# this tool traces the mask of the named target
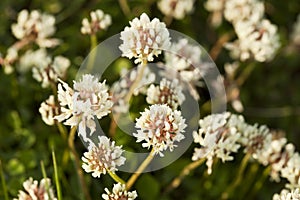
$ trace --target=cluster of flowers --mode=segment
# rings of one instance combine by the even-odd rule
[[[199,131],[193,133],[195,143],[199,143],[202,147],[196,148],[192,159],[197,160],[203,158],[207,159],[208,172],[211,173],[212,169],[213,159],[216,157],[222,159],[223,163],[225,161],[233,160],[232,153],[236,153],[240,147],[243,147],[246,154],[250,154],[253,159],[265,166],[270,166],[271,170],[270,176],[272,180],[280,181],[280,178],[285,178],[288,182],[286,185],[287,188],[292,190],[293,195],[299,195],[300,181],[300,156],[298,152],[296,152],[293,144],[287,143],[287,139],[281,135],[272,132],[265,126],[251,125],[247,124],[242,116],[233,114],[227,112],[220,114],[213,114],[204,118],[199,121],[200,127]],[[286,195],[285,191],[280,195]]]
[[[206,8],[210,11],[214,12],[214,16],[218,16],[218,24],[223,13],[225,19],[232,23],[237,36],[237,40],[231,43],[227,43],[225,47],[230,50],[233,58],[238,58],[242,61],[246,60],[253,57],[256,61],[263,62],[271,60],[280,46],[279,37],[277,31],[277,27],[270,22],[269,20],[264,18],[264,4],[259,0],[230,0],[226,1],[222,0],[209,0],[206,4]]]
[[[157,4],[160,11],[165,15],[169,17],[172,17],[179,20],[184,18],[186,14],[192,13],[193,9],[194,0],[160,0]]]

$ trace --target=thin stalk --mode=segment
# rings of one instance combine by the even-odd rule
[[[148,156],[139,167],[136,171],[129,179],[126,184],[126,189],[129,190],[133,185],[141,174],[150,163],[153,160],[154,156],[154,151],[153,148]]]
[[[97,50],[96,48],[98,43],[96,34],[92,34],[90,37],[90,55],[88,56],[87,71],[90,72],[92,71],[94,64],[97,54]]]
[[[77,174],[78,175],[80,184],[82,189],[85,196],[85,199],[90,200],[91,200],[91,198],[88,191],[81,167],[81,163],[78,155],[74,145],[74,141],[77,128],[76,126],[71,128],[68,140],[68,143],[69,147],[73,156],[74,161]]]
[[[212,60],[216,60],[220,53],[222,48],[223,48],[224,44],[232,38],[233,34],[234,33],[231,32],[227,33],[221,36],[216,42],[210,51],[209,54],[212,59]]]
[[[125,184],[125,181],[117,175],[117,174],[110,171],[108,171],[108,173],[111,177],[112,178],[117,182],[123,184]]]
[[[47,176],[45,168],[43,161],[40,162],[41,168],[41,169],[44,180],[47,180],[48,177]],[[51,197],[49,188],[51,187],[49,186],[47,181],[45,181],[45,186],[48,196]]]
[[[3,170],[2,165],[1,159],[0,161],[0,174],[2,187],[3,191],[4,197],[5,200],[9,200],[8,195],[7,187],[5,179]]]
[[[142,80],[145,69],[147,66],[147,60],[143,60],[142,65],[141,63],[141,68],[138,72],[137,76],[135,80],[130,87],[128,92],[126,96],[124,98],[125,103],[129,103],[130,99],[132,96],[134,92],[134,91],[137,87],[141,80]],[[110,127],[109,129],[109,133],[112,138],[115,134],[116,129],[117,127],[117,123],[116,123],[119,119],[120,118],[120,114],[118,112],[111,121]]]
[[[121,9],[124,14],[127,18],[130,18],[131,14],[131,11],[129,6],[127,0],[120,0],[118,1]]]
[[[56,160],[55,153],[53,149],[52,154],[52,156],[54,169],[55,181],[56,185],[57,195],[58,200],[62,200],[62,196],[61,189],[60,185],[58,172]]]
[[[243,70],[236,80],[236,82],[239,87],[242,86],[247,79],[250,75],[254,69],[256,65],[256,63],[252,63],[248,65],[243,69]]]
[[[207,158],[203,158],[201,159],[200,159],[191,163],[183,168],[178,176],[174,179],[173,180],[169,185],[165,191],[167,193],[178,187],[186,176],[190,174],[190,172],[200,166],[206,159]]]
[[[256,182],[252,191],[251,190],[251,195],[254,195],[262,188],[263,184],[269,175],[271,170],[271,167],[269,166],[265,168],[261,176],[257,182]]]
[[[240,183],[242,181],[244,172],[247,166],[249,160],[251,156],[251,154],[247,153],[244,157],[239,168],[237,176],[235,180],[222,195],[222,199],[227,199],[229,196]]]

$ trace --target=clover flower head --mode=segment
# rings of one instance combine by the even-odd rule
[[[84,18],[82,21],[81,33],[83,34],[87,34],[92,35],[97,33],[98,31],[105,30],[111,25],[111,17],[109,14],[105,14],[102,10],[98,9],[94,11],[93,10],[90,14],[91,20],[90,22],[87,18]]]
[[[156,104],[151,106],[143,112],[142,112],[140,117],[136,121],[136,126],[139,130],[136,133],[132,134],[137,138],[136,142],[140,142],[144,141],[141,146],[148,148],[152,147],[154,151],[154,154],[158,154],[161,156],[165,155],[162,152],[168,149],[172,152],[175,146],[176,148],[175,142],[179,142],[186,137],[183,134],[185,127],[186,129],[185,119],[181,116],[181,112],[177,110],[173,110],[165,104],[161,105]]]
[[[21,40],[25,39],[30,41],[35,42],[41,47],[51,47],[55,46],[59,44],[59,41],[56,39],[49,39],[49,37],[53,35],[55,32],[55,18],[51,15],[43,13],[38,12],[40,11],[34,10],[30,12],[26,10],[22,10],[18,15],[18,18],[17,23],[12,25],[12,31],[14,35],[17,39]]]
[[[164,15],[173,17],[176,19],[182,19],[184,18],[186,14],[188,14],[192,11],[194,2],[194,0],[162,0],[158,2],[158,7],[160,10]]]
[[[101,174],[106,174],[107,172],[111,172],[113,173],[118,170],[117,167],[123,165],[125,162],[126,158],[122,156],[123,150],[122,151],[122,146],[115,146],[115,142],[114,141],[110,141],[110,139],[105,136],[99,136],[99,142],[98,144],[93,146],[88,152],[85,152],[83,157],[82,158],[83,162],[82,168],[88,173],[92,172],[92,176],[99,179]]]
[[[288,189],[284,189],[279,193],[281,194],[274,194],[273,196],[273,200],[300,200],[300,195],[299,188],[297,188],[292,190]]]
[[[30,178],[23,183],[24,191],[19,191],[18,198],[14,198],[14,200],[57,200],[57,199],[54,195],[53,189],[52,188],[50,179],[46,178],[41,180],[40,183],[36,180],[34,180],[31,178]]]
[[[102,194],[102,198],[105,200],[133,200],[137,198],[137,192],[135,191],[130,192],[126,190],[126,188],[125,184],[117,183],[118,184],[114,184],[112,192],[110,192],[106,187],[105,190],[106,194]]]
[[[171,109],[175,110],[182,104],[185,99],[185,97],[183,93],[182,92],[182,88],[179,84],[179,80],[175,79],[171,82],[164,78],[165,79],[162,79],[159,86],[151,85],[150,86],[147,91],[147,96],[146,101],[150,104],[167,104]]]
[[[42,102],[40,107],[39,110],[40,113],[42,117],[42,120],[48,125],[54,125],[55,121],[54,117],[59,114],[59,109],[56,105],[54,95],[50,95],[48,99],[46,101]]]
[[[25,72],[33,68],[33,67],[42,68],[46,68],[51,62],[51,58],[47,53],[46,49],[42,48],[39,49],[34,51],[30,50],[26,51],[22,57],[20,59],[18,70],[21,72]]]
[[[136,68],[129,72],[126,68],[122,69],[120,75],[121,77],[119,81],[115,82],[111,88],[112,96],[112,100],[114,103],[113,108],[112,108],[115,113],[124,113],[128,112],[129,106],[128,102],[125,102],[125,97],[128,93],[129,89],[136,79],[137,75],[140,71],[141,69],[141,65],[138,65],[137,68]],[[150,71],[148,67],[146,67],[143,72],[143,74],[142,78],[135,89],[133,93],[133,95],[144,94],[148,91],[147,90],[148,85],[149,85],[155,81],[155,75],[154,73]]]
[[[208,11],[212,12],[211,17],[211,21],[212,25],[216,27],[220,25],[222,23],[223,15],[224,5],[226,1],[224,0],[207,0],[204,5],[204,6]]]
[[[164,50],[169,48],[170,44],[170,39],[168,30],[166,27],[165,23],[159,21],[156,17],[151,22],[147,14],[143,13],[139,18],[135,18],[130,22],[130,27],[125,27],[124,31],[121,32],[121,37],[122,43],[119,48],[122,52],[122,56],[127,57],[130,59],[134,57],[135,59],[135,63],[141,63],[147,61],[153,61],[155,56],[158,56]]]
[[[245,21],[242,20],[237,22],[234,27],[238,38],[237,40],[231,43],[228,43],[224,46],[231,51],[231,56],[234,58],[239,58],[242,62],[250,58],[253,58],[259,62],[263,62],[271,60],[275,55],[280,46],[279,37],[277,32],[277,28],[275,25],[271,24],[269,20],[264,19],[258,22],[254,22],[249,20]]]
[[[294,152],[295,147],[291,144],[288,144],[291,146],[289,147],[291,152],[289,154],[289,158],[288,156],[287,161],[280,171],[281,175],[281,177],[285,178],[288,180],[288,184],[287,182],[286,187],[291,188],[300,188],[300,156],[298,152]]]
[[[225,3],[224,16],[229,22],[234,23],[241,20],[248,20],[253,22],[257,22],[262,19],[262,18],[264,14],[264,3],[258,0],[226,0]]]
[[[237,129],[230,124],[237,124],[241,122],[239,118],[232,118],[230,113],[226,112],[226,113],[217,114],[213,114],[204,118],[199,121],[200,128],[198,132],[194,131],[193,133],[194,141],[195,143],[199,143],[201,147],[197,149],[196,147],[193,155],[192,160],[198,160],[202,158],[207,158],[206,164],[208,168],[208,173],[211,174],[212,170],[213,158],[216,157],[220,158],[224,162],[233,160],[232,152],[237,152],[241,145],[237,143],[240,136],[240,134]]]
[[[58,100],[60,104],[61,108],[61,114],[54,118],[61,122],[65,120],[64,125],[75,126],[79,125],[79,135],[83,136],[86,140],[86,128],[90,128],[90,134],[95,133],[96,125],[94,121],[94,118],[100,119],[105,116],[109,113],[113,103],[110,98],[107,88],[104,81],[103,83],[99,82],[99,79],[89,74],[85,74],[78,82],[74,81],[73,89],[69,87],[67,83],[60,81],[58,88]]]

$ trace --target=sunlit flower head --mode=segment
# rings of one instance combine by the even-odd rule
[[[274,194],[273,196],[273,200],[300,200],[300,195],[299,188],[297,188],[293,190],[285,189],[284,189],[279,193],[281,194]]]
[[[122,151],[122,146],[115,146],[115,142],[114,141],[110,141],[110,139],[105,136],[99,136],[99,142],[98,144],[93,146],[88,152],[85,152],[83,158],[82,156],[83,163],[82,167],[87,173],[91,173],[92,171],[92,176],[96,178],[98,177],[99,178],[101,174],[105,174],[109,171],[114,173],[114,172],[118,170],[117,167],[123,165],[125,162],[126,158],[121,155],[124,151],[123,149]]]
[[[81,33],[84,34],[91,34],[89,35],[96,34],[98,31],[105,30],[111,25],[111,16],[107,14],[105,14],[102,10],[98,9],[96,10],[91,12],[90,15],[91,19],[90,21],[86,18],[85,17],[82,21]]]
[[[24,191],[19,191],[18,198],[14,198],[14,200],[57,200],[57,199],[54,195],[53,189],[52,188],[50,179],[42,179],[40,182],[40,184],[37,180],[33,180],[32,178],[30,178],[23,183]]]
[[[200,128],[198,132],[194,131],[193,133],[194,141],[195,143],[199,143],[201,147],[197,149],[196,147],[193,155],[192,160],[198,160],[203,158],[207,158],[206,164],[208,167],[208,171],[209,175],[212,171],[212,166],[214,157],[220,158],[224,162],[233,160],[232,153],[237,152],[241,145],[237,143],[240,136],[240,134],[237,130],[235,126],[229,125],[232,123],[240,123],[238,118],[231,118],[231,114],[227,112],[227,113],[218,114],[214,114],[210,115],[199,121]]]
[[[49,39],[49,37],[53,35],[55,32],[55,18],[51,15],[43,13],[38,12],[40,11],[34,10],[30,12],[26,10],[22,10],[18,15],[18,18],[17,23],[12,25],[12,31],[15,37],[20,40],[25,39],[32,42],[36,42],[40,47],[51,47],[55,46],[59,44],[59,41],[56,39]]]
[[[168,49],[170,45],[170,41],[169,32],[166,27],[165,23],[159,21],[156,17],[151,22],[147,14],[143,13],[139,18],[135,18],[130,22],[130,27],[125,27],[124,31],[121,32],[121,37],[122,43],[119,48],[122,52],[122,56],[130,58],[135,58],[135,63],[141,63],[147,61],[153,61],[155,56],[158,56],[164,50]]]
[[[67,83],[61,81],[58,86],[58,100],[60,104],[61,108],[61,114],[55,117],[59,121],[61,122],[65,120],[64,125],[75,126],[79,125],[79,134],[85,138],[86,138],[86,128],[90,128],[90,134],[94,133],[96,128],[95,118],[100,119],[106,115],[111,112],[112,102],[109,95],[108,90],[104,81],[103,83],[99,82],[99,79],[90,74],[86,74],[78,81],[74,81],[73,89],[69,87]]]
[[[106,194],[102,194],[102,198],[105,200],[133,200],[137,198],[137,196],[138,196],[136,191],[132,191],[132,192],[126,190],[126,188],[125,184],[118,183],[114,185],[111,193],[106,187],[105,190]]]
[[[173,17],[176,19],[182,19],[186,16],[185,15],[190,13],[193,9],[194,0],[160,0],[158,3],[158,7],[160,10],[164,15]]]
[[[146,99],[149,104],[165,104],[167,105],[174,110],[175,110],[182,104],[185,99],[185,97],[183,93],[182,92],[182,88],[179,84],[179,82],[176,78],[172,81],[168,81],[166,78],[162,79],[159,86],[151,85],[150,86],[147,91],[147,97]]]
[[[179,142],[186,137],[183,134],[185,127],[186,129],[185,119],[181,116],[181,112],[176,110],[174,111],[166,105],[159,105],[155,104],[155,105],[150,106],[150,108],[141,113],[141,117],[136,120],[137,133],[132,134],[137,138],[137,142],[143,142],[142,146],[146,148],[153,148],[155,154],[159,154],[160,156],[164,156],[162,152],[168,149],[172,152],[175,146],[176,148],[175,142]]]

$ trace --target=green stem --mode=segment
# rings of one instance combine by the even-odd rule
[[[48,177],[47,176],[45,168],[43,161],[40,162],[42,173],[44,180],[47,180]],[[47,181],[45,181],[45,185],[48,196],[51,197],[49,188],[51,187],[49,186]]]
[[[125,184],[125,181],[117,175],[117,174],[110,171],[108,171],[108,173],[111,177],[112,178],[117,182],[122,183],[120,184]]]
[[[227,199],[229,196],[239,184],[242,180],[243,179],[243,175],[249,160],[251,156],[251,154],[247,153],[244,157],[239,168],[239,170],[237,176],[235,180],[222,195],[222,199]]]
[[[261,188],[263,185],[263,184],[268,176],[269,176],[271,169],[271,167],[269,166],[265,168],[261,176],[258,181],[257,180],[254,186],[254,188],[251,192],[252,195],[256,194]]]
[[[179,175],[179,176],[176,177],[167,188],[165,191],[166,193],[171,191],[172,190],[177,188],[181,183],[186,176],[190,174],[190,172],[200,166],[206,159],[207,158],[204,158],[200,159],[191,163],[183,168]]]
[[[243,70],[239,76],[236,80],[236,82],[239,87],[243,85],[244,83],[250,75],[254,69],[256,65],[256,63],[252,63],[248,65],[243,69]]]
[[[52,154],[53,164],[54,168],[55,180],[56,185],[57,195],[58,200],[62,200],[62,196],[61,189],[60,185],[58,172],[56,160],[55,153],[53,149]]]
[[[5,179],[4,174],[2,167],[2,163],[0,159],[0,173],[2,186],[4,197],[5,200],[9,200],[8,195],[8,193]]]
[[[86,200],[91,200],[91,198],[88,191],[86,184],[81,167],[81,162],[78,155],[74,145],[75,136],[77,128],[76,126],[74,127],[72,127],[69,134],[68,143],[70,149],[73,156],[73,158],[75,165],[76,171],[79,178],[79,181],[84,194]]]
[[[87,71],[88,73],[92,71],[94,64],[97,54],[97,50],[96,48],[98,44],[97,38],[96,34],[92,34],[90,37],[90,44],[91,42],[90,51],[90,55],[88,56]]]
[[[127,0],[120,0],[118,1],[121,9],[124,14],[127,18],[130,18],[131,14],[131,13]]]
[[[126,189],[129,190],[133,185],[136,181],[137,179],[154,158],[154,149],[152,149],[148,156],[139,167],[136,171],[129,179],[126,184]]]

